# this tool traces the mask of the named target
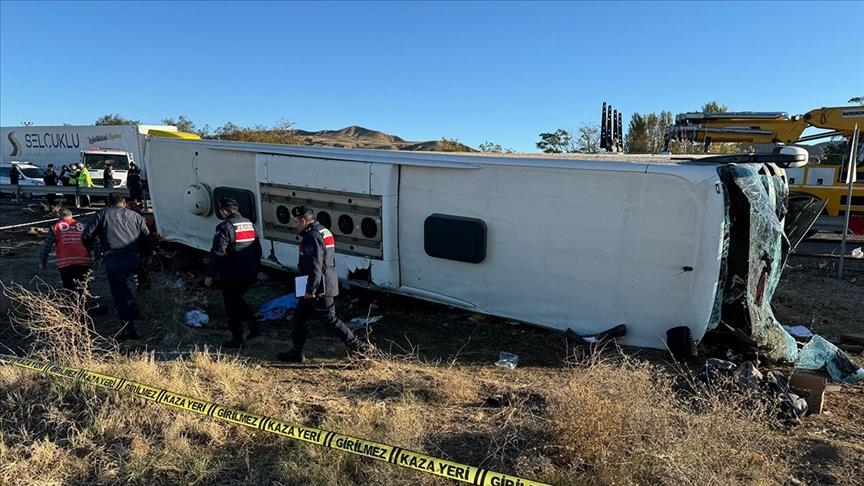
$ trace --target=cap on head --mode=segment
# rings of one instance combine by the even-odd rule
[[[238,208],[238,204],[236,200],[232,198],[228,197],[223,197],[218,201],[217,205],[217,209],[230,209],[232,208],[236,210]]]
[[[82,163],[78,163],[77,166],[79,168],[84,168],[84,164]]]
[[[314,211],[311,207],[304,205],[296,206],[291,210],[292,216],[297,217],[301,217],[310,216],[314,215]]]

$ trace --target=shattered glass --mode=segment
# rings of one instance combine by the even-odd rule
[[[728,270],[728,260],[730,236],[730,217],[728,209],[729,207],[729,196],[728,191],[724,187],[723,191],[725,211],[722,231],[723,239],[721,245],[721,265],[717,288],[715,296],[715,300],[707,329],[712,330],[716,328],[720,324],[722,313],[722,307],[724,300],[724,288],[722,283],[726,281]]]
[[[793,362],[798,353],[795,339],[785,331],[773,315],[770,304],[781,275],[789,247],[781,219],[785,214],[785,203],[789,190],[780,175],[760,174],[761,165],[752,164],[726,166],[720,169],[730,171],[735,184],[739,187],[749,203],[749,242],[748,271],[744,301],[750,325],[750,335],[757,345],[772,359]]]

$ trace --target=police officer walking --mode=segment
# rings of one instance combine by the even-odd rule
[[[374,350],[374,346],[357,338],[349,328],[336,316],[334,299],[338,294],[338,280],[335,270],[335,238],[328,229],[315,220],[314,211],[305,205],[291,209],[295,220],[295,224],[302,238],[299,248],[298,270],[301,276],[308,276],[306,289],[296,289],[295,294],[300,298],[293,317],[294,330],[292,334],[293,348],[287,352],[278,353],[277,357],[280,361],[301,363],[305,361],[303,350],[308,334],[308,319],[315,313],[325,325],[334,329],[350,351],[367,355]]]
[[[221,279],[223,300],[229,328],[232,334],[232,339],[223,343],[224,348],[238,348],[244,344],[242,322],[248,322],[250,330],[246,339],[250,340],[259,336],[259,329],[256,317],[244,299],[245,294],[257,279],[262,253],[262,249],[253,223],[239,213],[237,200],[227,197],[219,200],[217,204],[217,216],[224,221],[217,225],[210,254],[210,260],[204,285],[211,288],[215,276],[219,275]]]
[[[124,195],[117,193],[110,193],[108,197],[108,206],[96,213],[95,217],[86,227],[82,235],[82,242],[89,251],[98,237],[100,242],[111,294],[121,325],[121,332],[115,337],[119,340],[136,339],[138,336],[134,326],[134,320],[137,316],[137,306],[133,295],[127,284],[127,279],[138,271],[142,247],[148,256],[153,249],[144,217],[136,212],[126,209]]]

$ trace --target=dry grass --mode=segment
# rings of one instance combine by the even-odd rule
[[[93,277],[88,273],[80,293],[75,293],[62,289],[56,289],[37,278],[32,290],[18,283],[7,284],[0,282],[3,295],[8,298],[12,304],[10,311],[11,324],[28,337],[32,337],[36,344],[32,352],[32,356],[73,366],[90,364],[95,356],[105,356],[116,352],[116,343],[112,340],[103,338],[94,332],[93,322],[86,310],[86,302],[92,297],[88,289]]]
[[[6,294],[22,305],[16,324],[31,326],[41,356],[260,414],[386,443],[452,460],[558,484],[783,484],[791,468],[781,455],[781,433],[769,409],[728,394],[692,386],[687,375],[623,356],[612,350],[594,352],[561,369],[509,369],[423,362],[413,354],[382,357],[346,368],[277,368],[201,349],[182,360],[157,361],[154,354],[122,355],[60,332],[81,324],[43,309],[44,298],[15,287]],[[13,367],[0,367],[0,484],[444,484],[438,477],[228,424],[101,389],[75,384]]]

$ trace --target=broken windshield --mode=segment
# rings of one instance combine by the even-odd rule
[[[723,322],[745,335],[772,359],[791,361],[797,356],[797,347],[793,338],[781,326],[774,316],[770,304],[789,250],[789,245],[780,220],[785,216],[788,187],[780,174],[766,170],[764,164],[723,165],[718,170],[728,194],[730,225],[730,237],[727,270],[723,292]]]

